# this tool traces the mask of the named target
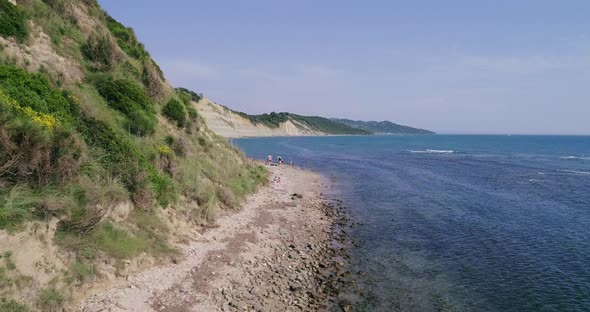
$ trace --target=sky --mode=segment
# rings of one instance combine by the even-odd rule
[[[174,86],[182,86],[203,94],[213,101],[247,113],[255,114],[274,111],[286,111],[300,114],[368,120],[385,120],[445,133],[536,134],[590,134],[590,1],[545,1],[541,0],[497,1],[471,1],[302,0],[294,1],[264,0],[237,1],[151,0],[98,0],[109,14],[133,29]]]

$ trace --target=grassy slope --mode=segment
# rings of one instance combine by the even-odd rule
[[[434,132],[427,130],[405,126],[397,124],[387,121],[357,121],[346,119],[339,119],[333,118],[332,120],[339,123],[345,124],[349,126],[367,130],[376,133],[399,134],[434,134]]]
[[[85,78],[80,81],[65,81],[59,68],[45,63],[35,74],[22,69],[27,61],[17,55],[8,55],[4,46],[0,46],[0,118],[0,230],[19,232],[32,222],[44,223],[53,218],[59,218],[55,242],[65,253],[72,252],[75,256],[68,272],[56,274],[55,281],[48,285],[32,285],[34,278],[20,282],[18,269],[8,265],[13,251],[7,251],[3,258],[7,265],[0,267],[0,310],[12,308],[16,311],[21,305],[9,298],[24,288],[44,288],[30,307],[43,310],[56,310],[69,299],[62,294],[97,275],[96,263],[106,258],[123,260],[146,253],[159,257],[169,255],[174,248],[168,242],[171,231],[161,219],[163,208],[178,210],[186,223],[201,224],[213,220],[217,209],[237,209],[241,200],[266,181],[266,170],[248,160],[237,150],[208,130],[193,106],[194,97],[175,91],[166,82],[162,72],[132,32],[103,12],[95,1],[55,0],[23,0],[15,7],[6,0],[0,0],[0,36],[24,49],[32,45],[42,32],[51,38],[52,50],[83,70]],[[112,219],[112,209],[125,202],[131,202],[134,210],[123,220]]]

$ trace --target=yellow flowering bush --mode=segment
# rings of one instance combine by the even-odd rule
[[[170,155],[172,154],[172,150],[168,146],[164,145],[158,145],[157,147],[156,145],[156,150],[157,150],[159,154],[164,155]]]
[[[34,111],[31,107],[23,107],[15,100],[11,98],[7,95],[0,89],[0,101],[4,102],[7,106],[14,110],[22,113],[31,119],[35,123],[39,125],[47,128],[51,130],[55,128],[59,124],[55,117],[50,115]]]
[[[78,97],[74,96],[73,94],[69,94],[69,96],[68,96],[70,100],[74,103],[79,105],[80,102]]]

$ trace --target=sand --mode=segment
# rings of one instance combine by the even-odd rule
[[[288,166],[271,166],[272,182],[250,197],[239,212],[222,216],[214,227],[209,229],[183,250],[185,257],[176,264],[159,266],[130,276],[125,284],[92,296],[81,302],[79,306],[80,310],[88,312],[103,311],[315,311],[328,308],[336,267],[344,265],[336,260],[335,253],[331,248],[335,216],[332,212],[333,208],[319,195],[326,182],[317,174]]]

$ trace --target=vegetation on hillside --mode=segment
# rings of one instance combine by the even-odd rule
[[[22,42],[26,39],[28,35],[28,31],[26,23],[26,15],[24,11],[20,8],[11,4],[8,0],[0,0],[0,36],[5,37],[13,37]]]
[[[271,128],[279,128],[280,124],[285,122],[289,120],[289,113],[281,112],[280,113],[272,112],[270,114],[252,115],[247,114],[240,112],[235,112],[234,112],[247,119],[254,124],[261,124]]]
[[[304,116],[289,114],[293,119],[302,123],[307,124],[310,128],[324,133],[331,134],[341,134],[364,135],[371,135],[372,132],[365,130],[353,127],[333,121],[327,118],[315,116]]]
[[[191,100],[195,102],[199,102],[203,96],[202,94],[197,94],[196,92],[189,90],[185,88],[179,87],[180,88],[176,88],[176,90],[179,94],[187,96]]]
[[[113,258],[116,263],[144,254],[160,258],[174,255],[174,246],[169,243],[172,232],[164,218],[163,209],[171,209],[183,217],[179,222],[202,224],[213,221],[219,209],[236,209],[244,198],[266,182],[267,176],[264,168],[250,161],[224,140],[208,130],[193,105],[201,96],[185,89],[176,92],[165,83],[163,74],[133,32],[103,12],[95,1],[55,0],[20,1],[18,6],[0,0],[0,36],[16,42],[25,50],[28,40],[45,32],[50,36],[53,48],[58,54],[82,70],[85,78],[78,81],[65,81],[60,67],[50,63],[43,64],[37,72],[27,72],[15,55],[9,56],[0,48],[0,57],[5,65],[0,65],[0,230],[15,232],[24,230],[27,226],[59,219],[54,241],[63,251],[74,255],[67,272],[55,272],[55,283],[48,285],[32,285],[34,279],[24,278],[17,267],[10,270],[0,266],[0,309],[27,310],[22,304],[10,299],[11,294],[25,288],[43,289],[29,303],[31,308],[50,311],[57,310],[68,301],[68,289],[98,277],[97,263]],[[114,218],[114,208],[128,204],[134,208],[124,217]],[[82,29],[80,15],[94,23],[92,29]],[[36,26],[28,29],[27,18]]]
[[[285,112],[256,115],[252,115],[241,112],[235,111],[225,106],[222,107],[226,110],[239,115],[244,118],[249,120],[253,125],[260,124],[270,128],[277,128],[283,123],[290,120],[294,121],[295,125],[304,125],[308,128],[322,133],[338,135],[370,135],[375,133],[382,134],[435,134],[432,131],[405,126],[386,121],[379,122],[373,121],[356,121],[345,119],[327,118],[315,116],[304,116]]]
[[[183,105],[179,101],[175,99],[171,99],[163,108],[162,112],[166,117],[172,121],[176,122],[178,127],[184,127],[187,118],[186,117],[187,113]]]
[[[234,111],[224,106],[225,109],[237,114],[247,119],[254,125],[261,124],[271,128],[278,128],[283,123],[290,120],[293,121],[296,126],[300,126],[304,125],[308,128],[323,133],[337,135],[368,135],[373,134],[369,131],[353,127],[333,121],[327,118],[316,116],[305,116],[284,112],[272,112],[269,114],[251,115],[241,112]]]
[[[364,129],[371,132],[381,134],[434,134],[434,132],[427,130],[405,126],[397,124],[387,121],[356,121],[345,119],[337,119],[333,118],[332,120],[336,122],[360,129]]]

